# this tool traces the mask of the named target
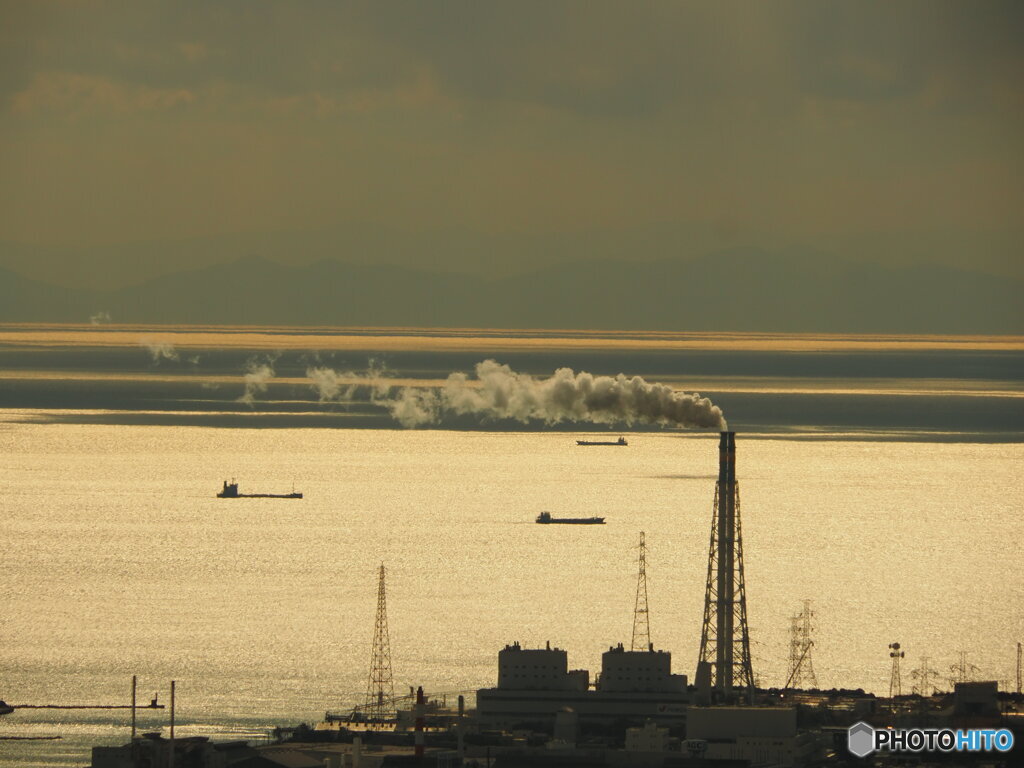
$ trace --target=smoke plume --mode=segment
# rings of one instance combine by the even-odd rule
[[[476,379],[472,380],[464,373],[451,373],[443,388],[403,388],[397,396],[386,401],[392,416],[404,426],[414,427],[438,423],[444,415],[477,415],[485,419],[513,419],[523,422],[538,420],[551,424],[565,421],[632,424],[639,422],[658,425],[724,429],[726,425],[721,409],[699,394],[680,393],[667,385],[648,382],[638,376],[598,376],[565,368],[558,369],[550,378],[540,379],[513,371],[509,366],[488,359],[475,366]]]
[[[245,390],[243,395],[237,401],[251,406],[255,403],[256,395],[267,391],[269,380],[274,377],[275,373],[270,361],[261,364],[254,360],[249,360],[248,369],[244,376]]]
[[[351,372],[338,372],[332,369],[324,367],[311,367],[306,370],[306,376],[311,381],[311,385],[318,393],[320,402],[324,403],[336,401],[347,401],[352,399],[356,391],[355,374]]]
[[[166,343],[155,343],[144,340],[140,343],[149,351],[153,363],[157,364],[163,359],[174,361],[179,361],[179,356],[173,345]]]
[[[362,373],[351,371],[338,371],[325,367],[311,367],[306,369],[306,375],[312,386],[317,392],[321,403],[336,402],[350,402],[358,398],[366,389],[366,397],[371,403],[389,399],[392,386],[387,380],[387,370],[384,364],[371,357],[366,371]]]
[[[90,316],[90,324],[96,326],[112,322],[112,319],[110,313],[105,311],[100,311]]]

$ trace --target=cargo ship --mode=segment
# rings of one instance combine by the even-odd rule
[[[216,494],[217,498],[270,498],[293,499],[300,499],[304,497],[302,493],[293,491],[287,494],[246,493],[239,493],[237,482],[228,483],[224,480],[222,491]]]
[[[604,524],[605,520],[603,517],[575,518],[558,518],[552,517],[551,513],[545,511],[540,513],[536,519],[536,523],[543,524]]]
[[[620,436],[617,441],[599,441],[577,440],[576,443],[580,446],[627,446],[628,442],[625,438]]]

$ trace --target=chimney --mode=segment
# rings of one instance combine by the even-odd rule
[[[719,550],[717,560],[717,644],[715,665],[717,689],[727,697],[731,695],[733,684],[734,621],[735,569],[735,432],[721,432],[719,450],[720,465],[719,469],[717,523]]]
[[[719,451],[720,457],[719,482],[732,484],[735,483],[735,431],[720,432],[720,440]]]
[[[712,517],[712,530],[699,663],[710,665],[713,676],[713,687],[716,700],[723,703],[735,700],[734,686],[746,687],[748,700],[752,701],[754,690],[749,648],[749,628],[747,623],[738,486],[735,467],[735,432],[721,432],[719,447],[719,474]]]

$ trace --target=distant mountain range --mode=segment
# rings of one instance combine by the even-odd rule
[[[1024,281],[934,266],[900,268],[784,256],[753,250],[735,250],[694,259],[635,262],[604,260],[558,264],[526,274],[490,280],[472,275],[423,271],[404,267],[353,265],[327,259],[305,266],[287,266],[259,257],[166,275],[113,291],[61,288],[30,279],[0,267],[0,322],[85,322],[102,311],[115,322],[150,323],[333,325],[376,325],[633,330],[895,333],[1024,333]]]

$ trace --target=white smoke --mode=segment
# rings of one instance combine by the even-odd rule
[[[245,390],[243,395],[237,401],[252,406],[256,400],[256,395],[266,392],[268,388],[268,381],[276,375],[270,362],[259,363],[251,359],[248,364],[248,370],[244,376]]]
[[[465,373],[452,373],[442,388],[403,388],[396,397],[387,399],[387,405],[393,417],[407,428],[438,423],[445,414],[477,415],[487,419],[511,418],[525,423],[531,420],[539,420],[549,424],[567,421],[632,424],[638,422],[660,425],[724,429],[726,425],[721,409],[699,394],[679,392],[667,385],[648,382],[638,376],[598,376],[565,368],[558,369],[549,379],[539,379],[513,371],[510,367],[489,359],[475,366],[476,380],[471,380]]]
[[[100,311],[90,316],[90,324],[96,326],[112,322],[112,320],[110,313],[105,311]]]
[[[444,402],[439,390],[423,388],[403,388],[397,398],[390,400],[387,404],[392,415],[399,423],[408,428],[413,428],[438,422],[444,409]]]
[[[148,350],[154,364],[158,364],[163,359],[174,361],[179,361],[179,356],[173,345],[166,343],[156,343],[143,339],[140,343]]]
[[[340,373],[329,368],[311,367],[306,369],[306,375],[314,389],[318,392],[320,402],[322,403],[340,400],[350,400],[355,391],[355,384],[351,382],[353,375],[349,372]]]
[[[388,372],[383,363],[371,357],[366,371],[362,373],[351,371],[338,371],[325,367],[311,367],[306,369],[306,375],[317,392],[321,403],[334,402],[349,402],[357,398],[363,388],[368,389],[367,398],[372,402],[387,400],[393,387],[387,380]]]

